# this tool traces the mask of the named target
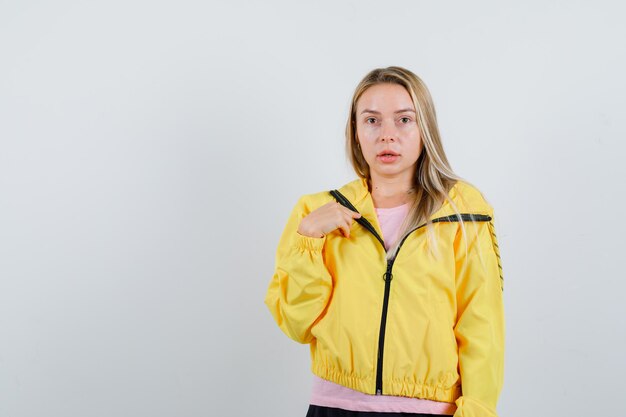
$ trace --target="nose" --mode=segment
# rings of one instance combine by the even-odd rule
[[[397,132],[394,123],[382,123],[382,128],[380,132],[380,139],[381,141],[386,143],[393,142],[396,140],[397,136]]]

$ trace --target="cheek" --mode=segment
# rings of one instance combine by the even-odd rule
[[[360,146],[361,152],[366,161],[370,163],[374,160],[376,155],[376,151],[374,145],[371,140],[366,137],[359,136]]]
[[[421,147],[421,136],[418,128],[415,129],[408,132],[406,137],[407,141],[411,143],[413,147],[418,148],[416,147]]]
[[[410,159],[417,159],[423,150],[423,146],[419,132],[419,130],[414,131],[416,132],[411,132],[406,138],[406,142],[408,146],[407,154],[410,155]]]
[[[372,131],[372,129],[364,128],[357,128],[356,131],[357,138],[361,144],[361,148],[363,149],[367,148],[373,137],[375,138],[375,134]]]
[[[371,147],[370,141],[366,140],[362,140],[361,143],[361,151],[364,157],[368,160],[370,159],[372,154],[375,153],[375,152],[372,145]]]
[[[367,135],[366,128],[365,130],[361,124],[357,124],[356,132],[357,136],[357,137],[362,138],[366,136]]]
[[[421,135],[420,136],[420,131],[418,126],[415,124],[410,124],[412,125],[406,127],[404,133],[408,139],[415,141],[419,140]]]

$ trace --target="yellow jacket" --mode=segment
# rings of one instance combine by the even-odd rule
[[[366,180],[358,178],[336,190],[304,195],[299,198],[287,222],[277,248],[275,270],[264,300],[280,329],[294,341],[310,344],[311,371],[320,377],[365,393],[414,397],[456,403],[455,417],[497,417],[496,404],[503,384],[505,331],[502,270],[493,221],[493,209],[485,200],[479,190],[465,182],[457,182],[449,194],[463,217],[467,241],[463,237],[458,219],[448,201],[431,217],[441,258],[435,260],[426,248],[427,230],[423,225],[413,230],[403,241],[394,260],[387,261],[380,227]],[[361,213],[362,217],[353,222],[348,239],[337,229],[322,238],[302,236],[297,231],[300,220],[314,209],[335,200]]]

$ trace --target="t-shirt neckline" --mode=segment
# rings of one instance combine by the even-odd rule
[[[374,209],[378,212],[387,213],[398,211],[400,211],[408,207],[409,203],[408,202],[399,206],[392,207],[386,208],[376,208]]]

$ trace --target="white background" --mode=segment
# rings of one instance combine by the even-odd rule
[[[126,1],[0,1],[0,417],[167,416],[305,416],[311,385],[308,348],[283,336],[262,301],[273,271],[275,247],[290,210],[300,195],[338,187],[356,177],[345,160],[343,130],[350,98],[358,81],[372,68],[400,64],[424,79],[433,95],[445,149],[455,171],[478,186],[495,209],[503,267],[507,332],[505,382],[498,408],[500,416],[625,416],[624,389],[626,330],[624,324],[624,179],[626,87],[625,7],[619,1],[433,2],[419,1],[213,2],[127,0]]]

